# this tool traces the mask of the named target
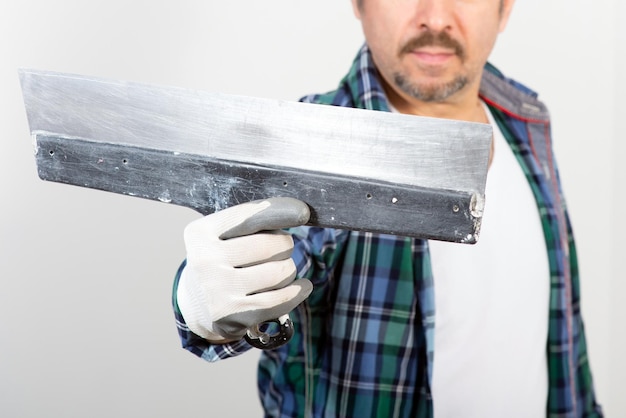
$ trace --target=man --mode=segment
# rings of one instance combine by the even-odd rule
[[[575,248],[552,153],[547,110],[532,91],[505,77],[486,62],[499,32],[505,28],[514,0],[402,0],[353,0],[354,11],[362,24],[366,42],[337,91],[306,97],[305,101],[493,124],[494,136],[486,193],[487,201],[479,244],[469,246],[350,231],[303,227],[291,229],[292,237],[272,230],[306,223],[307,206],[292,200],[272,200],[236,206],[191,223],[185,231],[188,259],[179,272],[174,302],[184,347],[210,361],[237,355],[250,348],[242,338],[247,326],[291,312],[298,332],[288,345],[262,354],[258,377],[262,402],[268,416],[534,417],[545,416],[574,417],[602,416],[593,391],[579,306],[579,290]]]

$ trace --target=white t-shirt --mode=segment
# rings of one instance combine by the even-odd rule
[[[546,247],[536,203],[529,185],[513,153],[487,109],[494,130],[495,154],[487,176],[486,201],[479,241],[474,245],[429,241],[434,279],[435,311],[434,363],[432,389],[435,418],[524,418],[545,416],[548,388],[547,355],[546,351],[549,309],[549,268]]]

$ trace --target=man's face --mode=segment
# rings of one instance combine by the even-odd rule
[[[498,33],[504,29],[514,0],[352,0],[356,15],[361,21],[366,39],[377,67],[388,87],[406,100],[416,99],[423,102],[444,102],[452,100],[469,91],[476,95],[484,64],[493,47]]]

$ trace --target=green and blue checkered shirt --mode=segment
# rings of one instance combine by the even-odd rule
[[[430,391],[433,359],[435,311],[433,281],[427,241],[388,235],[310,227],[292,229],[295,244],[294,257],[300,275],[313,281],[315,291],[291,315],[297,331],[290,343],[278,349],[262,352],[258,378],[260,397],[268,417],[433,417],[433,406]],[[549,331],[547,350],[549,383],[546,417],[602,417],[601,409],[596,403],[588,361],[579,300],[579,281],[575,248],[552,149],[548,111],[532,91],[500,74],[495,68],[487,63],[479,94],[487,104],[527,177],[535,197],[547,246],[551,277]],[[359,52],[349,72],[334,92],[304,97],[303,101],[339,106],[390,111],[368,49],[365,45]],[[244,341],[223,345],[211,345],[187,329],[174,299],[175,314],[184,348],[209,361],[215,361],[243,353],[251,347]]]

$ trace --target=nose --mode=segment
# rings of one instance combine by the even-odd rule
[[[454,16],[454,0],[417,0],[416,2],[415,17],[417,26],[422,30],[430,30],[435,32],[448,31],[452,29]]]

